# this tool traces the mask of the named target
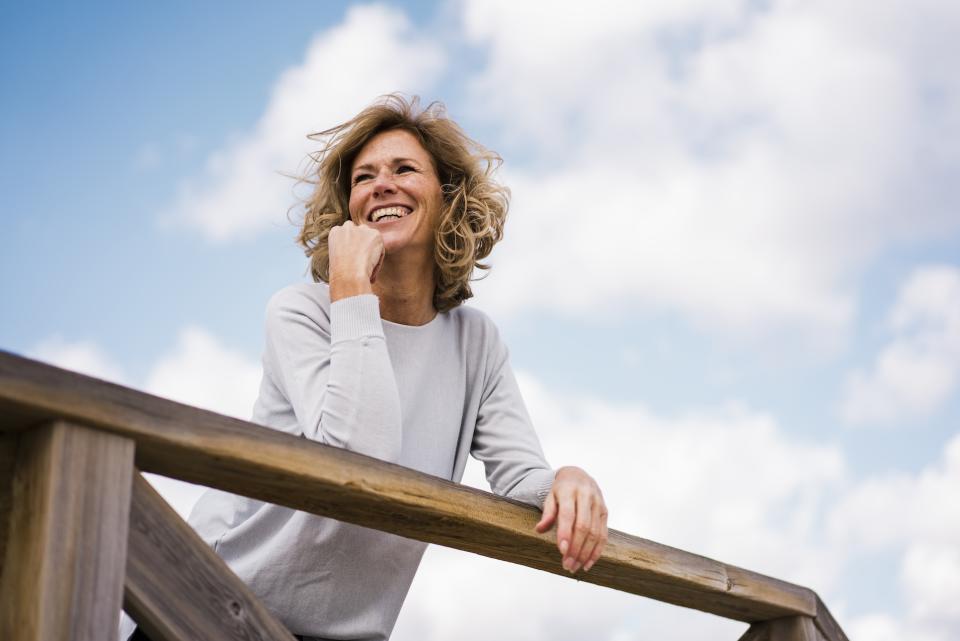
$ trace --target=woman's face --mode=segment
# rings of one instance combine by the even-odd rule
[[[349,208],[351,218],[357,225],[365,225],[381,232],[387,254],[415,252],[422,253],[432,260],[434,237],[442,203],[441,187],[430,155],[410,131],[398,129],[382,132],[370,139],[355,158],[351,171],[351,185]]]

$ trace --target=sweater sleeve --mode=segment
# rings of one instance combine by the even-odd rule
[[[506,346],[501,342],[495,328],[491,327],[492,339],[489,343],[487,369],[471,451],[472,455],[484,464],[486,477],[494,493],[541,508],[551,488],[555,474],[545,459],[539,440],[534,430],[509,362]]]
[[[293,410],[300,433],[306,438],[392,462],[399,458],[401,449],[401,406],[382,326],[377,296],[371,295],[350,297],[327,305],[326,300],[318,301],[301,288],[292,287],[279,291],[267,305],[264,374],[270,377]]]

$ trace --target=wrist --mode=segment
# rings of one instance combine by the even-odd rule
[[[572,474],[577,474],[584,473],[582,469],[578,467],[574,466],[564,466],[559,468],[555,472],[555,478]]]
[[[372,287],[369,278],[359,278],[351,276],[331,274],[330,283],[330,296],[331,302],[354,296],[373,293]]]

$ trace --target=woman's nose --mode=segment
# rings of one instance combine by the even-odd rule
[[[392,174],[388,171],[381,171],[376,174],[373,187],[374,193],[378,195],[386,193],[395,193],[395,186]]]

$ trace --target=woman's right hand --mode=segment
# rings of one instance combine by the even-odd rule
[[[328,248],[330,271],[330,296],[332,301],[362,294],[372,293],[372,286],[385,256],[383,240],[380,232],[365,226],[355,224],[353,221],[346,221],[341,225],[331,229],[328,236]]]

